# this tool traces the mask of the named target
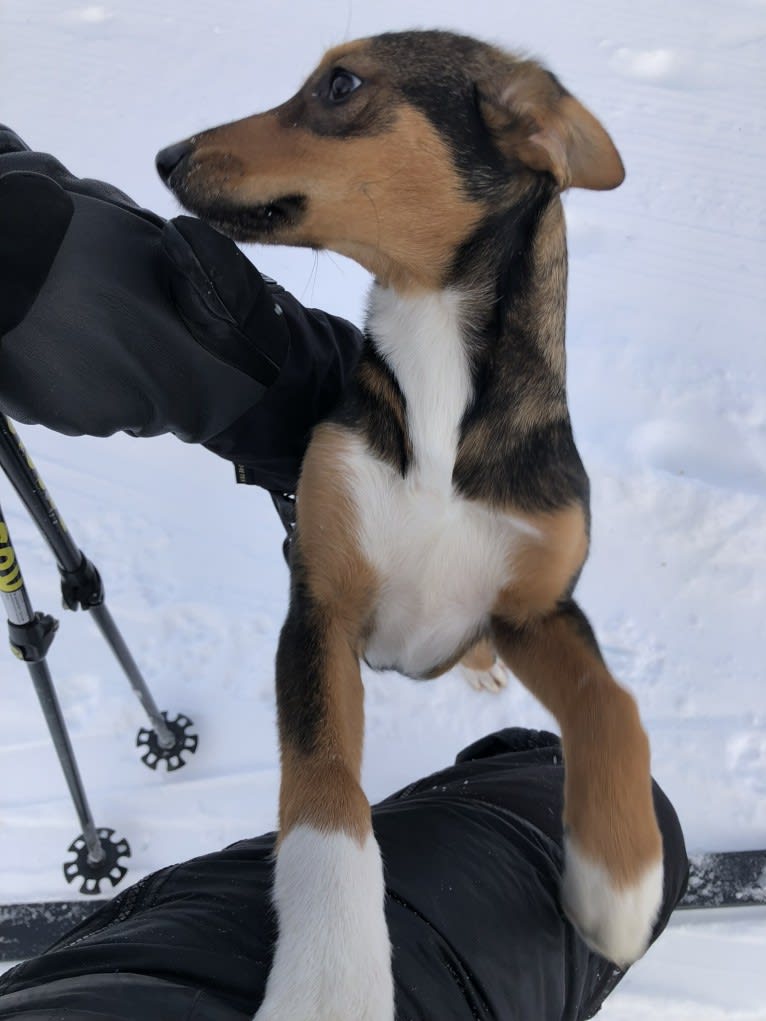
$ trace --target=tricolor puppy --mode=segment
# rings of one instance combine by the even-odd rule
[[[609,674],[588,621],[571,596],[588,551],[588,480],[573,440],[565,387],[566,238],[560,193],[570,187],[611,190],[623,181],[622,161],[604,128],[546,69],[473,39],[442,32],[404,32],[357,41],[332,49],[296,95],[279,108],[201,133],[159,154],[159,171],[185,207],[237,240],[330,249],[353,258],[373,273],[365,346],[353,384],[330,420],[315,428],[299,485],[290,608],[276,659],[282,774],[275,894],[280,938],[258,1021],[392,1021],[394,1008],[381,862],[360,780],[363,734],[361,663],[431,679],[462,660],[475,670],[491,671],[496,654],[558,719],[566,763],[566,864],[561,903],[590,946],[622,966],[646,949],[663,890],[662,847],[652,803],[648,744],[634,700]]]

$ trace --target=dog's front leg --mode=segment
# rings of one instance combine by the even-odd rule
[[[497,617],[493,621],[493,640],[502,659],[557,719],[561,727],[565,766],[565,869],[562,885],[562,906],[588,943],[597,951],[622,967],[631,963],[645,952],[661,902],[663,886],[662,842],[653,807],[648,740],[641,725],[635,701],[611,676],[602,658],[589,623],[572,599],[560,603],[552,612],[521,624]]]
[[[370,806],[359,784],[363,735],[363,691],[358,659],[348,632],[348,623],[312,596],[295,566],[291,609],[281,636],[277,660],[277,687],[282,765],[280,804],[280,832],[275,873],[274,900],[278,915],[279,936],[264,999],[254,1021],[393,1021],[394,1012],[389,940],[384,913],[384,884],[380,852],[371,828]]]

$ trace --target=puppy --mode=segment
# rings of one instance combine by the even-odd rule
[[[257,1021],[393,1021],[394,1003],[381,862],[360,780],[363,733],[363,693],[359,663],[432,679],[461,660],[489,671],[496,654],[559,720],[566,762],[564,910],[591,946],[622,967],[638,958],[647,945],[663,891],[662,845],[652,803],[648,743],[634,701],[608,671],[587,620],[571,596],[589,548],[588,480],[573,440],[565,389],[566,238],[560,193],[570,187],[609,189],[621,184],[625,172],[613,143],[600,123],[543,67],[483,43],[446,32],[403,32],[353,42],[330,50],[296,95],[276,109],[204,132],[159,153],[159,171],[185,206],[234,239],[333,250],[356,260],[373,274],[364,350],[352,385],[331,418],[315,429],[299,483],[290,608],[277,653],[277,694],[282,763],[280,830],[274,893],[280,926],[275,958]]]

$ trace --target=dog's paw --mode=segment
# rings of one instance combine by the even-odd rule
[[[255,1016],[255,1021],[394,1021],[394,1003],[390,945],[385,917],[383,872],[378,845],[370,833],[363,844],[343,833],[323,833],[303,824],[290,831],[279,846],[275,876],[274,899],[279,918],[279,937],[263,1003]]]
[[[606,867],[590,859],[581,852],[568,836],[565,840],[565,868],[561,889],[562,905],[566,914],[587,944],[595,951],[621,968],[625,968],[642,956],[649,945],[654,924],[658,916],[663,896],[663,858],[649,865],[632,885],[617,886]]]
[[[508,685],[509,679],[509,672],[500,660],[496,659],[494,663],[488,670],[474,669],[461,664],[460,670],[465,681],[476,691],[488,691],[496,695]]]

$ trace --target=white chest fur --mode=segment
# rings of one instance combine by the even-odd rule
[[[449,291],[407,298],[375,286],[372,293],[369,326],[378,349],[397,378],[404,395],[413,459],[406,478],[372,455],[361,439],[353,438],[345,461],[358,513],[360,550],[377,571],[382,584],[364,657],[375,668],[395,668],[414,677],[425,675],[452,657],[483,630],[499,590],[509,582],[513,542],[538,533],[525,522],[456,495],[452,482],[462,419],[472,391],[470,364],[461,323],[461,295]]]

